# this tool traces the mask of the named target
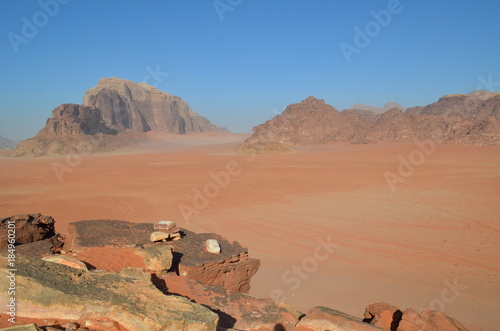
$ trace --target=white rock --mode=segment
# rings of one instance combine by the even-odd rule
[[[220,254],[221,252],[221,248],[217,240],[213,239],[207,239],[205,242],[205,248],[209,253],[216,254]]]

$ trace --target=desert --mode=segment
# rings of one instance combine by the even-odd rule
[[[500,36],[500,1],[424,1],[402,0],[370,1],[117,1],[26,0],[0,2],[0,54],[0,331],[489,331],[500,330],[500,190]]]
[[[161,132],[147,132],[150,143],[144,143],[113,152],[81,155],[11,158],[8,152],[2,152],[0,172],[2,214],[40,213],[54,217],[59,232],[66,236],[70,222],[97,219],[117,219],[136,223],[175,220],[179,226],[199,233],[212,232],[242,243],[262,264],[252,280],[250,294],[288,304],[302,312],[316,305],[327,306],[360,318],[367,304],[384,301],[399,307],[428,308],[443,311],[460,321],[468,330],[495,330],[497,323],[499,276],[498,228],[500,173],[500,154],[495,147],[437,144],[434,151],[392,190],[384,174],[391,171],[397,175],[401,160],[420,148],[416,143],[383,142],[371,144],[334,143],[297,147],[292,153],[253,155],[238,154],[235,149],[248,136],[217,132],[189,134],[182,136]],[[214,189],[215,178],[228,169],[228,165],[235,169],[226,182]],[[206,195],[203,203],[195,200],[197,192]],[[190,214],[182,206],[192,207]]]

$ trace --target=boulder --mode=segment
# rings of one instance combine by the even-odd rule
[[[16,262],[16,282],[17,286],[16,297],[18,304],[17,314],[21,317],[75,320],[81,321],[90,320],[105,320],[112,321],[130,330],[184,330],[215,331],[218,320],[217,315],[201,305],[196,304],[185,298],[161,293],[151,282],[151,275],[138,268],[129,268],[122,270],[119,274],[106,272],[88,272],[26,256],[18,255]],[[10,272],[4,267],[7,263],[7,257],[3,252],[0,256],[0,277],[4,279]],[[7,282],[0,282],[0,301],[8,300],[7,294],[8,288]],[[7,306],[0,306],[0,313],[6,314]]]
[[[223,288],[216,286],[204,284],[188,277],[184,277],[170,274],[165,274],[158,277],[165,282],[156,285],[166,293],[174,294],[186,297],[195,302],[209,307],[219,315],[219,328],[233,328],[239,330],[266,330],[273,331],[280,325],[289,330],[294,327],[298,320],[297,314],[289,307],[277,305],[270,299],[261,299],[245,294],[230,292]]]
[[[219,254],[221,253],[221,249],[219,244],[217,240],[213,239],[207,239],[205,242],[205,248],[207,251],[208,252],[214,254]]]
[[[347,331],[369,331],[382,330],[382,329],[363,322],[362,320],[358,318],[327,307],[318,306],[311,309],[309,311],[300,321],[296,326],[297,331],[299,330],[304,331],[322,331],[326,330]]]
[[[443,331],[466,331],[467,329],[456,320],[443,312],[439,311],[433,311],[426,309],[419,313],[410,308],[403,312],[401,320],[397,329],[399,331],[432,331],[436,330]]]
[[[390,331],[396,329],[401,319],[402,313],[398,308],[387,303],[382,302],[370,305],[366,307],[363,321]]]
[[[206,284],[218,286],[233,292],[244,293],[248,293],[250,289],[250,282],[251,278],[257,271],[260,265],[260,260],[249,257],[247,249],[243,247],[237,242],[230,242],[221,236],[213,233],[207,233],[197,234],[183,229],[185,235],[181,240],[173,242],[174,252],[174,265],[176,265],[179,275],[183,276],[187,276]],[[221,254],[212,254],[207,252],[205,248],[205,242],[209,239],[213,239],[217,240],[221,249]]]
[[[55,227],[55,222],[53,218],[49,216],[45,216],[39,213],[37,214],[20,214],[5,218],[0,220],[0,249],[5,250],[8,246],[8,236],[15,230],[15,245],[31,243],[56,236]]]
[[[169,230],[173,229],[177,227],[176,222],[172,221],[160,221],[154,224],[154,229],[157,230]]]
[[[145,267],[152,272],[156,273],[160,273],[165,272],[172,267],[173,255],[173,250],[171,246],[167,245],[160,245],[162,244],[150,247],[144,248],[145,249],[140,248],[135,251],[135,254],[141,256],[144,260]]]

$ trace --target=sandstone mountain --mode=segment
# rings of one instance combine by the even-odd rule
[[[13,149],[16,147],[17,143],[9,139],[5,138],[0,135],[0,150],[4,150]]]
[[[46,125],[35,137],[20,142],[13,155],[18,156],[30,156],[101,152],[110,151],[137,141],[145,141],[144,132],[155,130],[164,131],[179,134],[184,134],[192,132],[227,131],[227,129],[217,127],[208,120],[194,112],[185,101],[180,98],[161,91],[145,83],[136,84],[130,81],[116,78],[105,78],[100,80],[97,86],[85,92],[84,99],[84,105],[70,104],[63,104],[55,108],[52,112],[52,117],[47,120]]]
[[[101,111],[102,117],[107,126],[118,131],[129,129],[145,132],[152,130],[165,130],[172,133],[183,134],[191,132],[228,131],[218,127],[191,109],[186,101],[177,96],[171,95],[145,83],[137,83],[127,80],[115,78],[104,78],[99,81],[97,86],[85,92],[83,99],[84,105],[98,107]]]
[[[358,103],[344,110],[353,110],[370,111],[379,114],[394,108],[405,110],[405,107],[396,102],[388,102],[383,106],[385,107],[380,107],[372,106],[360,103]]]
[[[254,128],[253,133],[239,148],[242,152],[272,153],[285,151],[288,147],[333,142],[364,143],[388,140],[393,141],[410,141],[432,139],[437,142],[457,144],[489,145],[494,146],[500,144],[500,93],[491,93],[484,91],[476,91],[467,95],[452,95],[443,97],[437,102],[427,106],[410,108],[404,111],[400,108],[394,108],[379,114],[366,115],[367,110],[354,111],[346,110],[340,112],[322,100],[310,97],[300,103],[289,105],[284,112],[263,124]]]

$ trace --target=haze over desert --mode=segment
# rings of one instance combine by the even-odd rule
[[[435,149],[391,190],[385,176],[388,171],[397,174],[401,156],[406,159],[419,148],[415,143],[382,142],[371,144],[334,143],[295,148],[289,153],[270,155],[236,154],[236,147],[248,136],[217,132],[188,134],[181,136],[160,132],[147,132],[150,141],[108,153],[20,158],[9,157],[10,152],[2,152],[0,159],[0,210],[4,216],[25,213],[40,213],[53,216],[60,232],[67,235],[67,225],[75,221],[95,219],[114,219],[135,222],[155,222],[161,220],[175,220],[179,226],[198,232],[213,232],[240,243],[249,250],[250,255],[261,260],[262,265],[252,280],[250,294],[286,302],[301,311],[316,305],[325,305],[358,317],[369,303],[384,301],[402,307],[439,309],[456,318],[470,330],[493,330],[497,329],[500,288],[499,234],[498,219],[500,215],[500,154],[497,147],[436,144]]]

